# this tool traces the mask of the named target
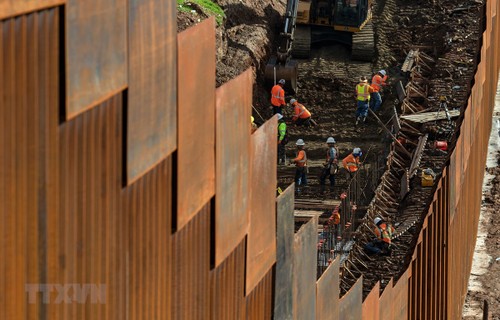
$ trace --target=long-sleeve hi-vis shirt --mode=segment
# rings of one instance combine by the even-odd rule
[[[360,164],[359,159],[359,157],[355,157],[352,153],[350,154],[342,160],[343,166],[344,168],[350,172],[356,172],[358,169]]]
[[[357,98],[358,101],[369,101],[370,99],[370,94],[374,92],[374,89],[369,85],[365,83],[361,83],[356,86],[356,91],[355,91]]]
[[[286,105],[285,98],[285,93],[283,88],[278,84],[276,84],[276,85],[272,87],[271,94],[271,103],[272,105],[277,107],[284,106]]]
[[[373,76],[371,83],[371,87],[373,88],[374,92],[378,92],[380,91],[382,86],[386,86],[385,80],[386,82],[387,78],[387,75],[383,77],[378,74],[377,74]]]
[[[303,150],[299,150],[297,154],[296,158],[293,159],[293,161],[296,165],[298,167],[303,167],[307,166],[307,159],[306,152]]]
[[[310,117],[311,117],[311,113],[301,104],[297,102],[295,102],[294,105],[294,117],[293,115],[292,121],[296,121],[300,118],[301,119],[306,119]]]
[[[382,223],[379,226],[375,227],[374,232],[378,239],[386,243],[391,244],[392,238],[395,231],[394,227],[390,224]]]
[[[287,127],[285,122],[279,122],[278,127],[278,141],[280,141],[281,142],[284,138],[286,134],[286,129]]]

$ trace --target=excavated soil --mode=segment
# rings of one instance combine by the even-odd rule
[[[355,101],[352,94],[360,75],[371,77],[377,70],[384,69],[388,71],[389,85],[383,94],[384,102],[380,116],[384,124],[392,116],[393,108],[398,106],[394,84],[401,80],[406,83],[407,75],[401,72],[401,66],[408,51],[416,46],[437,60],[429,90],[429,96],[448,95],[450,107],[459,108],[464,106],[467,100],[470,81],[473,75],[481,21],[481,10],[484,0],[375,0],[373,21],[376,34],[377,56],[373,63],[352,62],[349,58],[349,49],[341,45],[329,43],[313,48],[311,58],[299,61],[299,90],[294,97],[308,108],[319,125],[311,128],[289,126],[290,142],[287,146],[287,159],[294,156],[294,142],[298,137],[305,140],[310,165],[309,186],[301,191],[298,198],[335,199],[347,186],[349,180],[337,174],[337,185],[333,192],[320,194],[317,177],[321,171],[327,137],[334,136],[342,158],[355,147],[362,148],[366,157],[365,163],[380,176],[383,172],[390,139],[377,121],[370,116],[367,125],[354,126]],[[269,90],[263,84],[263,70],[269,56],[274,51],[273,47],[286,1],[216,0],[226,12],[227,17],[222,25],[217,28],[217,87],[252,66],[255,74],[254,105],[260,114],[254,113],[257,123],[271,116],[269,105]],[[369,276],[364,279],[365,295],[377,281],[382,280],[382,289],[391,277],[397,277],[406,266],[414,247],[419,228],[409,230],[410,237],[403,243],[399,243],[391,258],[376,259],[369,263]],[[431,196],[430,189],[418,189],[416,181],[412,181],[413,193],[397,210],[402,211],[408,207],[422,207],[416,215],[422,215]],[[178,13],[178,30],[182,30],[206,16],[201,8],[195,8],[196,13]],[[490,288],[490,314],[499,315],[497,282],[485,281],[484,285]],[[498,176],[493,183],[492,193],[488,201],[492,201],[491,211],[499,211],[500,169],[496,168],[493,173]],[[287,187],[293,180],[294,168],[290,166],[278,166],[279,187]],[[425,151],[423,165],[439,168],[446,162],[446,155],[438,155]],[[498,225],[488,229],[488,244],[496,248],[496,256],[500,258],[500,229]],[[289,108],[284,114],[289,121],[292,112]],[[491,270],[498,275],[500,262]]]

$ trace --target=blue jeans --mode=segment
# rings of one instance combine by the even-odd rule
[[[282,106],[273,106],[273,115],[278,114],[276,113],[282,114]]]
[[[369,103],[369,101],[362,101],[358,100],[357,103],[356,118],[361,117],[367,117],[368,113]]]
[[[306,167],[297,167],[296,170],[295,176],[295,180],[296,188],[303,185],[307,185]]]
[[[379,110],[381,106],[382,102],[381,96],[379,92],[373,92],[372,94],[371,92],[370,108],[375,112]]]

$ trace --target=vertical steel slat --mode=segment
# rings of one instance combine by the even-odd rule
[[[408,318],[408,294],[409,280],[408,276],[409,272],[409,269],[407,269],[393,286],[392,293],[392,315],[393,319],[398,320],[404,320]],[[386,306],[382,305],[382,309]]]
[[[22,15],[26,15],[31,12],[38,11],[51,7],[64,4],[66,0],[25,0],[21,1],[15,0],[3,0],[0,3],[0,20],[8,18],[12,18],[16,16]]]
[[[218,266],[234,249],[247,233],[249,222],[249,186],[250,160],[248,156],[250,152],[250,126],[249,119],[251,114],[252,92],[252,69],[247,69],[244,73],[216,89],[216,171],[215,224],[215,265]],[[248,127],[248,131],[241,128]]]
[[[277,182],[277,172],[276,168],[277,158],[277,149],[276,145],[277,129],[277,117],[275,116],[263,124],[251,137],[251,151],[250,156],[251,160],[250,169],[250,215],[249,219],[250,223],[247,239],[246,286],[245,285],[247,295],[267,273],[269,269],[273,266],[276,260],[276,207],[275,193]],[[262,183],[261,177],[266,177],[266,183]],[[246,131],[250,134],[250,130]]]
[[[65,18],[66,86],[66,118],[69,119],[104,102],[121,91],[126,87],[128,79],[127,70],[127,4],[125,0],[113,0],[109,1],[95,0],[80,1],[76,0],[67,0],[65,7]]]
[[[380,311],[379,295],[380,289],[380,282],[378,281],[367,296],[363,302],[362,307],[362,320],[378,320],[380,319],[379,315]],[[338,319],[338,312],[336,317],[330,317],[327,319]],[[383,306],[384,309],[388,306]],[[318,316],[317,318],[319,320],[321,319]],[[337,298],[333,300],[338,300]]]
[[[317,234],[318,218],[314,217],[301,227],[294,237],[294,248],[293,253],[294,257],[293,264],[293,290],[293,318],[298,320],[303,319],[316,319],[316,286]]]
[[[212,198],[215,192],[215,59],[215,19],[212,17],[195,26],[184,31],[178,35],[178,84],[177,92],[178,96],[177,113],[178,138],[177,199],[177,229],[182,228],[201,208],[208,201]]]
[[[127,152],[127,184],[132,183],[150,170],[174,151],[177,143],[177,122],[176,117],[177,93],[177,79],[176,60],[177,56],[176,13],[176,2],[172,1],[152,0],[115,0],[111,1],[93,0],[87,1],[104,9],[103,4],[109,2],[119,9],[111,7],[113,15],[108,12],[106,16],[110,15],[110,20],[117,18],[114,22],[118,28],[125,22],[124,28],[128,32],[123,35],[128,38],[128,52],[126,42],[122,53],[122,33],[115,30],[113,40],[119,42],[115,52],[106,52],[105,58],[109,57],[111,66],[99,66],[103,68],[109,68],[113,81],[125,87],[128,79]],[[107,88],[109,93],[121,87],[116,86]],[[91,11],[91,6],[77,9]],[[122,21],[123,17],[127,15],[128,9],[128,21]],[[101,90],[103,95],[108,92]],[[127,65],[129,74],[127,79]],[[69,0],[69,6],[73,0]]]
[[[340,320],[351,320],[362,319],[362,289],[363,277],[360,277],[347,293],[341,298],[339,306],[340,310]],[[384,319],[393,319],[390,317],[385,317],[384,315]],[[391,285],[392,288],[392,279],[388,286]]]
[[[339,307],[340,281],[339,276],[340,254],[328,267],[321,276],[316,283],[316,319],[330,319],[334,320],[339,318]],[[376,286],[377,288],[377,305],[378,303],[378,282]],[[364,303],[363,305],[363,311],[364,309]]]
[[[385,319],[389,320],[390,319],[394,319],[393,316],[393,305],[394,301],[393,288],[393,279],[391,278],[389,282],[387,284],[379,298],[379,319]]]
[[[246,319],[250,320],[271,319],[272,313],[272,306],[273,304],[272,299],[273,277],[273,273],[271,269],[262,279],[262,281],[255,287],[253,291],[248,294],[246,298]]]

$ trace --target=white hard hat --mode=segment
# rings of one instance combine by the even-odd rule
[[[278,112],[277,119],[279,120],[283,119],[283,115],[279,113]]]
[[[335,139],[333,137],[329,137],[326,142],[328,144],[332,144],[336,143]]]
[[[278,82],[279,84],[283,84],[284,85],[285,84],[285,80],[284,79],[280,79]]]
[[[373,221],[375,225],[379,225],[377,224],[379,223],[383,220],[379,217],[375,217]]]
[[[384,76],[386,75],[386,71],[384,70],[380,70],[379,73]]]
[[[361,153],[361,149],[359,148],[354,148],[353,150],[353,154],[356,155]]]
[[[290,104],[295,104],[293,103],[297,102],[297,100],[292,98],[290,101]]]
[[[302,139],[298,139],[296,143],[297,146],[304,146],[305,144],[304,140]]]

